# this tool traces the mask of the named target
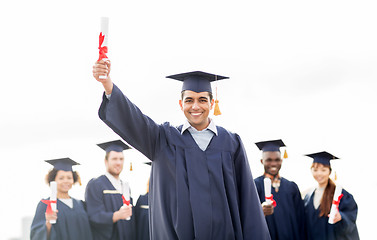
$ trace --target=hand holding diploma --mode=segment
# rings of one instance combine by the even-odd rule
[[[339,212],[339,207],[340,201],[343,196],[342,191],[342,187],[338,184],[336,184],[333,200],[329,216],[328,224],[334,224],[339,221],[341,220],[341,216]]]
[[[132,206],[130,204],[130,192],[129,185],[126,183],[124,183],[123,186],[123,194],[122,196],[123,204],[122,208],[126,208],[124,209],[129,210],[129,213],[127,215],[126,220],[130,220],[130,218],[132,215]]]
[[[265,216],[272,215],[274,212],[274,208],[276,205],[276,204],[271,193],[271,179],[269,178],[264,178],[264,183],[265,199],[266,201],[262,203],[262,209]]]
[[[105,93],[108,95],[112,93],[113,84],[111,79],[109,75],[110,73],[111,66],[111,62],[109,60],[105,62],[104,60],[100,60],[95,63],[93,67],[93,75],[96,80],[102,83],[103,86],[105,90]],[[100,76],[105,74],[108,77],[105,79],[101,79]]]

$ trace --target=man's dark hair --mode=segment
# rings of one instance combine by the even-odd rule
[[[213,94],[210,92],[208,92],[210,100],[211,102],[213,98]],[[187,90],[183,90],[181,93],[181,100],[183,100],[184,92]]]

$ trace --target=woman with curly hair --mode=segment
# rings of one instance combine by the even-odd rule
[[[92,238],[88,217],[85,208],[84,202],[70,197],[68,192],[72,187],[72,185],[78,182],[81,186],[81,181],[78,173],[72,170],[72,165],[76,165],[79,164],[69,158],[64,158],[60,159],[50,160],[45,161],[49,163],[55,167],[46,174],[46,182],[49,186],[52,181],[56,181],[57,191],[57,199],[56,203],[57,209],[56,211],[51,211],[51,203],[49,198],[41,200],[38,204],[35,216],[32,223],[30,236],[32,240],[40,240],[49,239],[53,240],[80,239],[91,240]],[[56,220],[55,224],[50,223],[51,220]]]

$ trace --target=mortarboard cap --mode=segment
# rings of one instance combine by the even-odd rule
[[[72,168],[73,165],[80,165],[80,164],[74,161],[69,158],[60,158],[62,159],[44,160],[48,163],[52,165],[53,165],[54,169],[58,170],[69,171],[73,171]]]
[[[98,146],[107,152],[113,151],[118,152],[123,152],[121,151],[126,150],[132,148],[120,140],[114,140],[116,141],[112,141],[98,144],[96,145]]]
[[[326,165],[330,165],[330,160],[340,159],[325,151],[323,151],[321,152],[310,154],[304,155],[313,158],[313,163],[320,163]]]
[[[255,143],[259,149],[263,151],[263,152],[270,151],[279,151],[280,153],[280,147],[284,147],[285,145],[281,139],[277,140],[264,141]]]
[[[181,81],[183,82],[182,91],[186,90],[190,90],[196,92],[211,92],[212,94],[211,82],[217,80],[228,79],[228,77],[207,73],[199,71],[194,71],[192,72],[184,73],[173,75],[167,76],[167,78],[175,79],[176,80]]]

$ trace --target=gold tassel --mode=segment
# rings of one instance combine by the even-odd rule
[[[216,88],[216,98],[215,102],[214,115],[216,116],[221,115],[221,111],[220,111],[218,103],[219,103],[219,100],[217,98],[217,85]],[[215,77],[216,79],[217,82],[217,76]]]
[[[286,159],[288,158],[288,155],[286,150],[285,150],[283,158]]]
[[[216,98],[215,102],[214,115],[216,116],[221,115],[221,111],[220,111],[218,103],[219,102]]]
[[[132,162],[130,162],[130,171],[133,171],[132,164]]]

